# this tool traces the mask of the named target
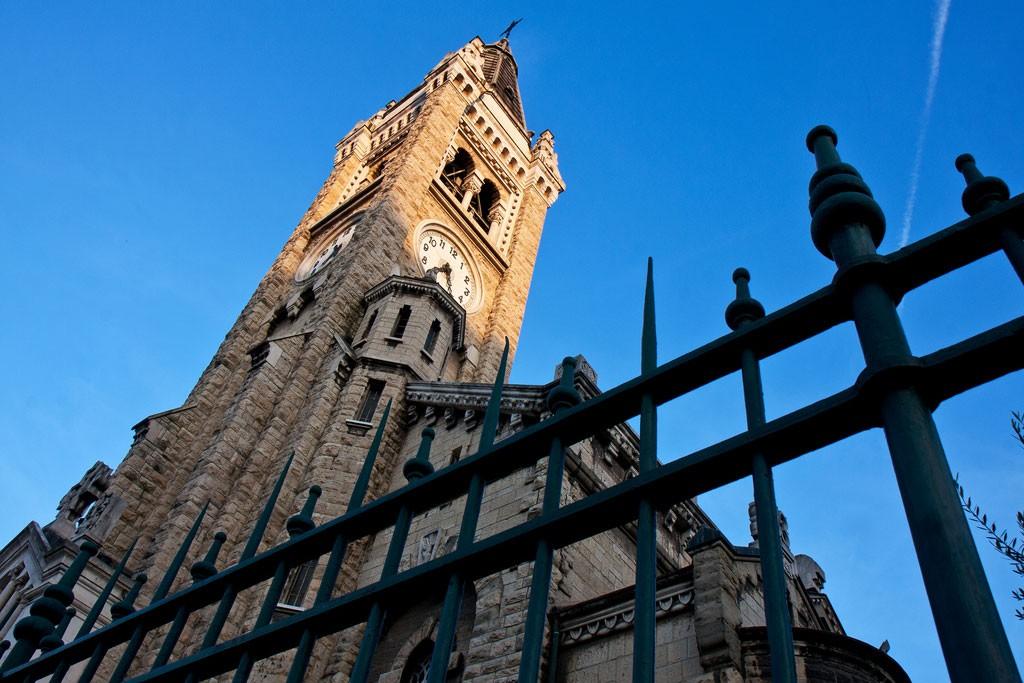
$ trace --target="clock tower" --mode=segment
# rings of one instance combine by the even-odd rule
[[[492,382],[507,337],[514,355],[545,215],[564,187],[549,130],[536,135],[527,128],[517,81],[517,65],[506,39],[490,45],[476,38],[443,58],[414,89],[357,124],[337,144],[332,171],[186,400],[177,408],[147,417],[136,425],[134,444],[75,533],[102,541],[106,553],[116,557],[138,537],[131,568],[159,577],[202,507],[209,502],[204,534],[223,529],[229,538],[220,557],[225,564],[237,558],[265,496],[289,454],[294,458],[278,509],[285,515],[302,502],[307,488],[318,483],[325,491],[316,511],[326,519],[341,514],[386,402],[394,403],[371,496],[386,492],[401,461],[408,382]],[[281,539],[268,534],[264,547]]]

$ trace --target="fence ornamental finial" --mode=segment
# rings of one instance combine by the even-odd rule
[[[815,154],[817,170],[811,178],[809,207],[812,217],[811,228],[812,240],[819,251],[828,258],[833,259],[831,240],[836,230],[853,223],[859,223],[868,227],[875,248],[880,245],[885,233],[885,216],[858,172],[852,165],[842,162],[835,147],[838,139],[834,129],[820,124],[809,132],[806,141],[808,149]]]
[[[315,524],[312,515],[318,500],[322,493],[321,487],[317,485],[313,485],[309,489],[307,501],[299,514],[291,516],[286,523],[286,528],[290,538],[306,532],[314,528]]]
[[[435,436],[435,429],[428,427],[423,430],[418,451],[416,456],[405,463],[403,467],[403,474],[409,482],[420,479],[433,473],[434,468],[429,459],[431,444]]]
[[[191,568],[191,575],[196,582],[209,578],[217,573],[216,562],[217,557],[222,546],[227,539],[226,533],[222,531],[218,531],[213,537],[213,541],[204,559],[193,564]]]
[[[763,305],[758,301],[750,296],[749,283],[751,278],[748,270],[744,268],[737,268],[734,272],[732,277],[736,287],[736,298],[727,307],[725,313],[725,320],[730,329],[735,330],[744,322],[752,322],[764,317],[765,313]]]
[[[132,587],[122,600],[116,603],[111,606],[111,614],[114,619],[120,619],[130,614],[136,610],[134,604],[143,586],[148,580],[147,574],[139,573],[134,578]]]
[[[992,176],[984,176],[977,167],[973,155],[964,153],[958,156],[955,161],[956,168],[964,177],[967,185],[962,194],[962,206],[967,213],[972,216],[999,202],[1006,201],[1010,195],[1008,186],[1002,179]]]
[[[574,379],[578,360],[574,357],[565,357],[562,362],[561,375],[558,384],[549,391],[546,397],[547,408],[553,413],[577,405],[581,400],[575,386]]]

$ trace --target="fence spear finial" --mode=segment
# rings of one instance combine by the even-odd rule
[[[361,507],[367,493],[375,461],[389,417],[392,406],[392,399],[389,399],[382,414],[379,423],[362,468],[353,488],[347,511],[351,512]]]
[[[653,257],[648,257],[644,301],[642,332],[641,361],[641,373],[646,374],[652,372],[657,366],[657,351],[654,282],[653,269]]]
[[[493,446],[499,422],[501,398],[506,371],[510,345],[509,340],[506,336],[502,354],[481,428],[480,444],[477,451],[483,451]]]
[[[194,521],[187,534],[164,575],[153,596],[152,603],[164,598],[169,593],[178,572],[185,560],[209,507],[208,500],[201,509],[199,514]]]
[[[239,561],[247,560],[256,554],[269,522],[289,469],[294,457],[294,452],[288,458],[263,509],[241,554]]]

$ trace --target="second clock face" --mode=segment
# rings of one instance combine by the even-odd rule
[[[348,244],[354,235],[355,222],[349,222],[346,226],[327,238],[322,240],[310,250],[296,273],[296,279],[300,281],[311,277],[321,271],[337,253],[341,252]]]
[[[428,229],[419,234],[417,255],[423,272],[433,271],[438,282],[468,311],[476,310],[481,298],[480,284],[471,260],[459,244],[440,231]]]

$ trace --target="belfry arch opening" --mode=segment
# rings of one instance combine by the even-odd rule
[[[443,169],[441,175],[442,181],[446,183],[460,200],[464,194],[464,183],[474,169],[474,163],[472,157],[465,149],[459,148],[456,153],[453,159],[446,164]]]
[[[500,193],[495,183],[490,180],[484,180],[479,191],[472,201],[471,204],[473,211],[482,223],[486,231],[490,230],[493,214],[500,201]]]

